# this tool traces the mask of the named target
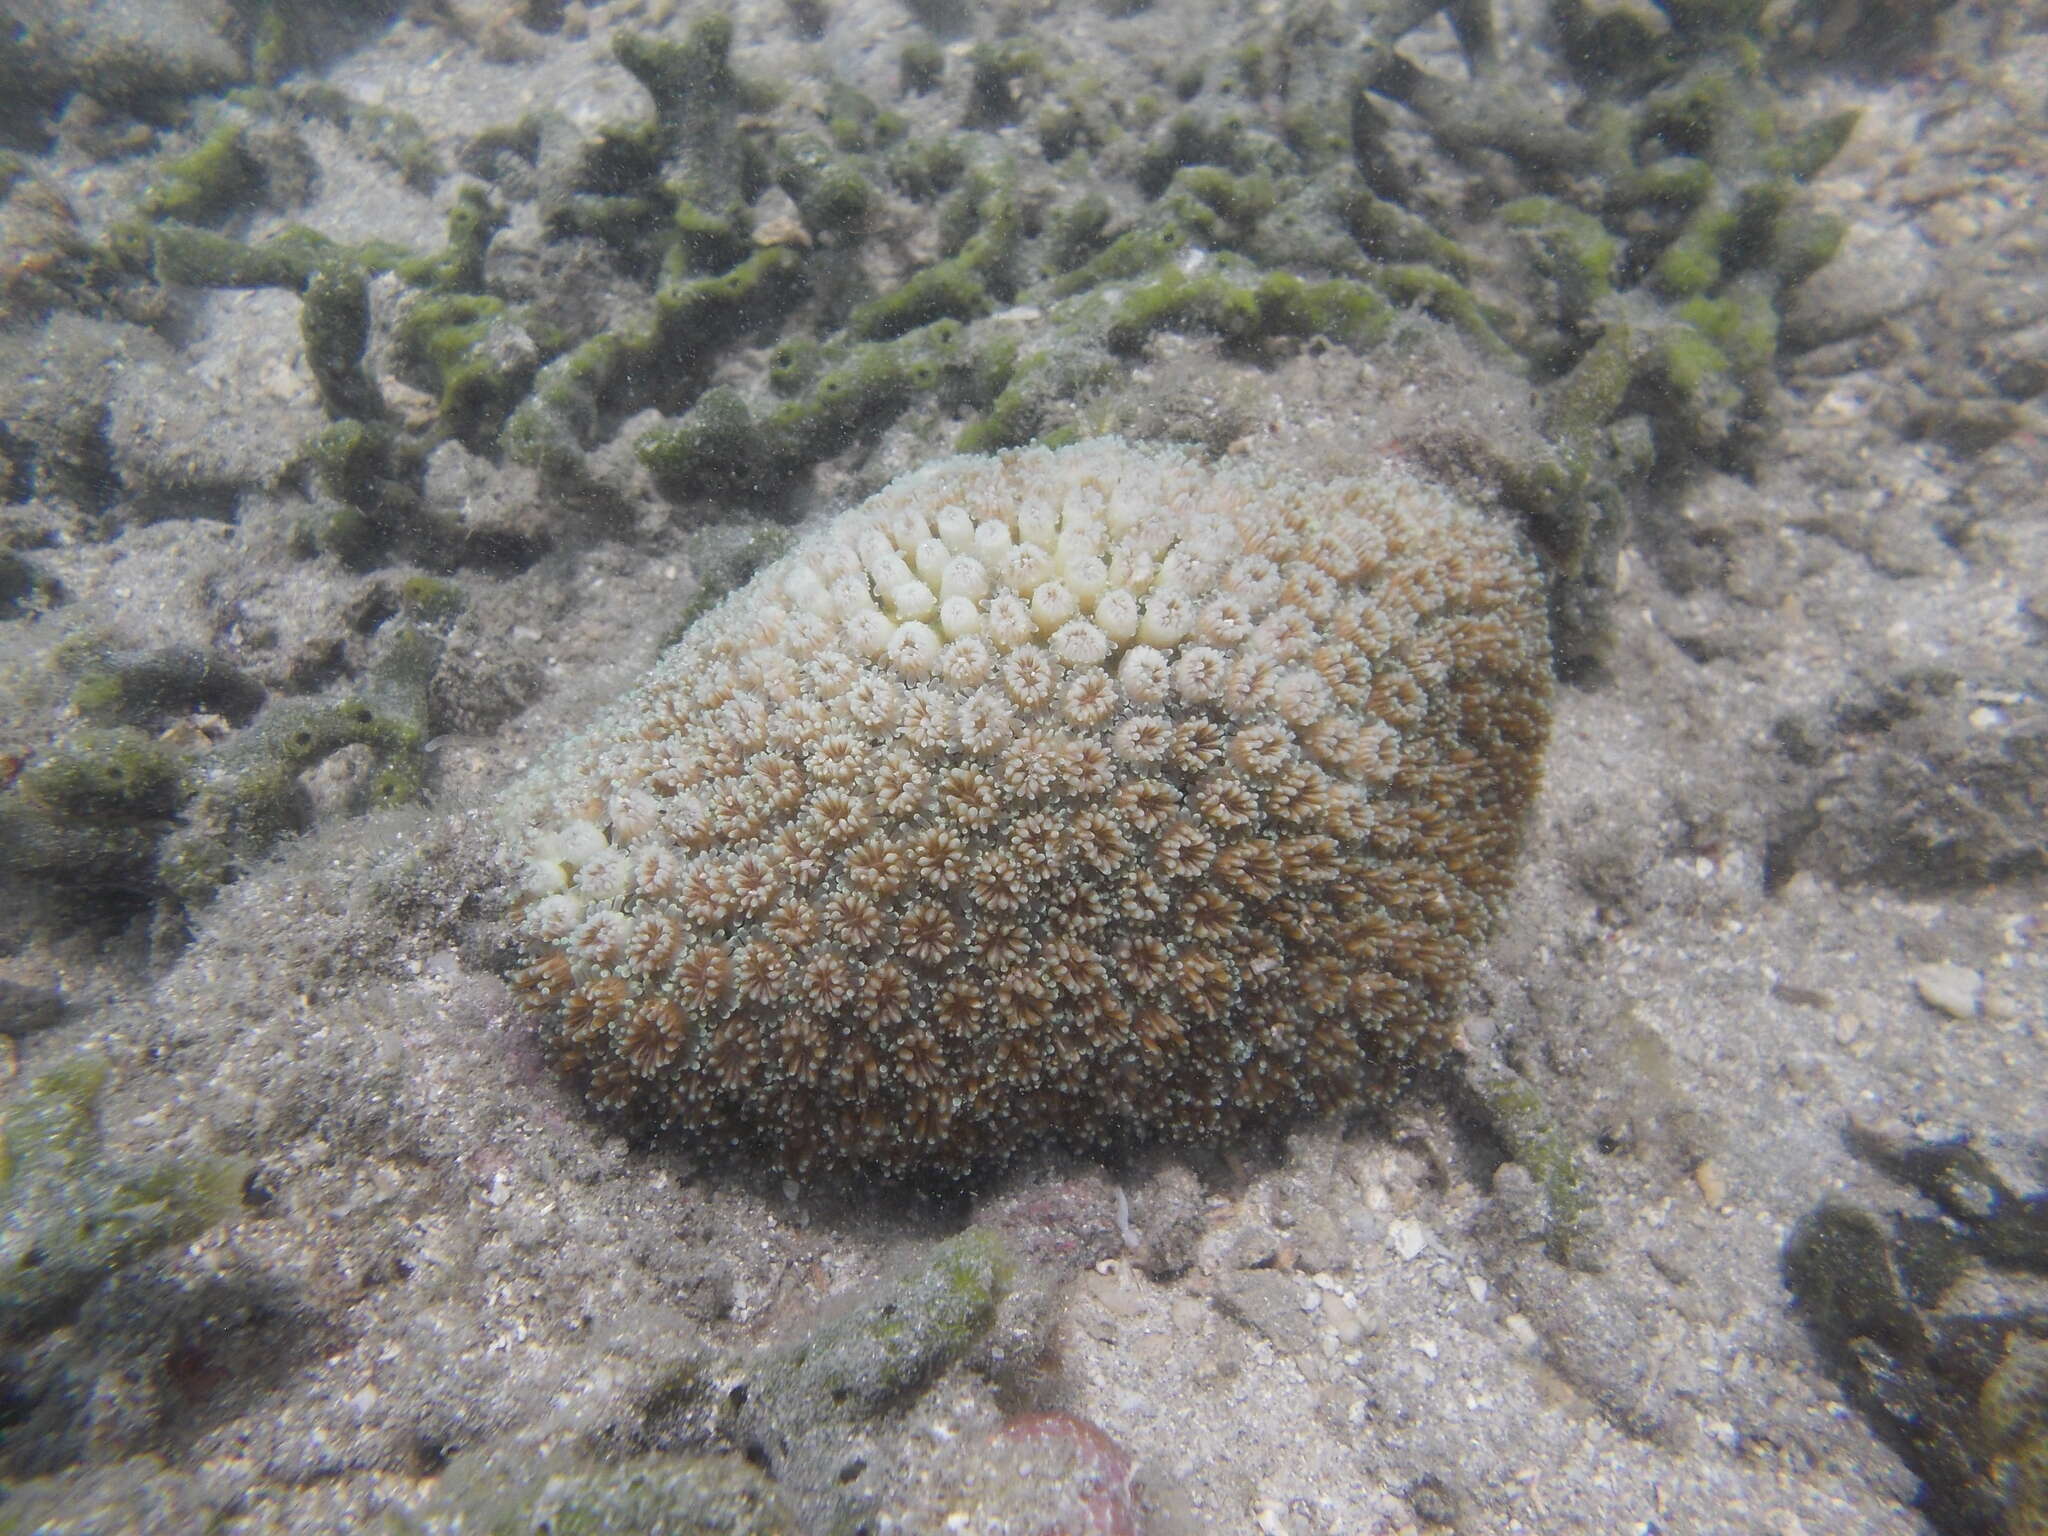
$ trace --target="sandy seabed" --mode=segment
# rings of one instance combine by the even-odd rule
[[[1895,80],[1810,79],[1814,108],[1861,107],[1862,124],[1813,191],[1852,224],[1842,252],[1799,301],[1815,335],[1845,312],[1853,334],[1785,357],[1773,432],[1748,476],[1701,472],[1634,505],[1605,676],[1563,690],[1519,891],[1474,984],[1465,1035],[1538,1086],[1581,1157],[1603,1235],[1598,1270],[1565,1269],[1529,1240],[1525,1192],[1441,1086],[1354,1123],[1301,1126],[1276,1145],[1156,1155],[1113,1169],[1068,1156],[1017,1167],[962,1207],[864,1200],[621,1140],[546,1072],[504,978],[489,807],[529,760],[644,672],[700,579],[683,530],[588,532],[520,573],[464,576],[471,606],[450,637],[460,727],[435,739],[426,806],[327,817],[220,894],[181,952],[10,916],[0,976],[66,994],[65,1023],[0,1045],[22,1078],[86,1043],[114,1062],[109,1134],[126,1151],[224,1147],[256,1158],[262,1207],[120,1278],[66,1329],[81,1393],[50,1453],[85,1479],[165,1478],[166,1529],[340,1531],[428,1495],[445,1457],[468,1446],[658,1444],[647,1405],[689,1360],[789,1334],[979,1215],[1060,1276],[1050,1363],[1030,1391],[1101,1426],[1137,1459],[1153,1532],[1912,1533],[1914,1480],[1827,1379],[1779,1278],[1787,1233],[1824,1196],[1891,1213],[1914,1202],[1844,1147],[1849,1121],[1928,1136],[1969,1130],[2035,1188],[2048,1129],[2048,958],[2035,828],[2033,874],[1925,882],[1887,860],[1885,837],[1914,797],[1966,794],[1984,762],[2012,763],[2043,815],[2048,446],[2037,404],[1990,445],[1927,432],[1928,413],[2048,310],[2048,11],[1983,4],[1954,11],[1934,52]],[[368,579],[298,559],[277,501],[228,522],[176,517],[35,553],[68,601],[0,630],[9,677],[33,677],[65,633],[104,626],[130,645],[257,642],[277,674],[359,664]],[[643,110],[606,44],[631,9],[612,5],[506,61],[490,37],[411,18],[330,66],[333,84],[413,112],[440,146],[547,101],[581,126]],[[204,294],[126,403],[163,435],[246,461],[321,424],[289,294]],[[1247,452],[1313,465],[1386,443],[1429,361],[1307,352],[1260,371],[1168,339],[1146,365],[1253,406]],[[339,237],[438,244],[446,204],[313,134],[318,189],[292,217]],[[865,1439],[885,1502],[919,1480],[918,1448],[987,1430],[1010,1405],[987,1376],[962,1366]],[[906,20],[881,4],[835,10],[827,42],[893,59]],[[827,465],[812,492],[825,511],[907,467],[888,439],[862,461]],[[429,487],[452,503],[514,494],[478,460]],[[756,44],[740,58],[761,73],[800,74],[800,46]],[[2018,1281],[1973,1278],[1969,1310],[2024,1302]],[[121,1342],[160,1324],[185,1342],[166,1357]],[[314,786],[316,804],[347,808],[346,764]],[[95,167],[70,163],[64,184],[89,207]],[[195,422],[186,380],[223,405]]]

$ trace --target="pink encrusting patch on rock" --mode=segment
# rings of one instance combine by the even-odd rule
[[[1128,1453],[1095,1424],[1070,1414],[1051,1412],[1023,1415],[1006,1423],[991,1439],[986,1451],[990,1462],[1005,1463],[1012,1480],[1032,1487],[1040,1503],[1056,1511],[1055,1498],[1063,1498],[1073,1507],[1036,1521],[1033,1536],[1140,1536],[1142,1522],[1134,1482],[1135,1467]]]
[[[1102,441],[934,463],[833,520],[696,624],[608,720],[546,761],[510,803],[530,962],[519,976],[556,1061],[601,1106],[708,1141],[759,1145],[791,1170],[963,1173],[1034,1144],[1202,1138],[1380,1093],[1448,1045],[1459,984],[1508,887],[1548,728],[1548,651],[1540,582],[1513,531],[1400,470],[1323,483],[1253,464],[1205,465],[1177,451]]]

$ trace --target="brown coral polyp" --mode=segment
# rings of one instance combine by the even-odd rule
[[[512,801],[524,893],[522,987],[557,1061],[601,1106],[696,1139],[763,1149],[789,1170],[960,1175],[1046,1141],[1086,1146],[1203,1138],[1380,1094],[1451,1041],[1459,986],[1507,891],[1548,728],[1548,650],[1538,578],[1512,531],[1399,470],[1324,483],[1245,463],[1210,468],[1177,452],[1107,441],[935,463],[840,516],[697,623],[609,721],[551,757]]]

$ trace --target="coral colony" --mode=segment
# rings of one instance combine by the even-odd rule
[[[708,1142],[749,1144],[793,1171],[963,1174],[1030,1145],[1186,1140],[1361,1100],[1447,1046],[1458,985],[1508,886],[1548,727],[1548,657],[1541,586],[1512,532],[1394,469],[1330,483],[1108,440],[931,464],[831,522],[697,623],[608,721],[552,756],[512,800],[524,885],[522,990],[541,1015],[553,1057],[601,1107]]]

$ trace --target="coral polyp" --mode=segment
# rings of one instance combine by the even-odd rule
[[[543,764],[511,802],[528,962],[520,977],[556,1061],[600,1106],[701,1141],[757,1147],[791,1170],[963,1175],[1029,1146],[1196,1139],[1355,1102],[1389,1088],[1451,1040],[1458,987],[1508,888],[1547,733],[1549,660],[1541,585],[1512,531],[1401,470],[1323,483],[1247,463],[1208,467],[1178,452],[1102,441],[934,463],[836,518],[694,625],[610,718]]]

